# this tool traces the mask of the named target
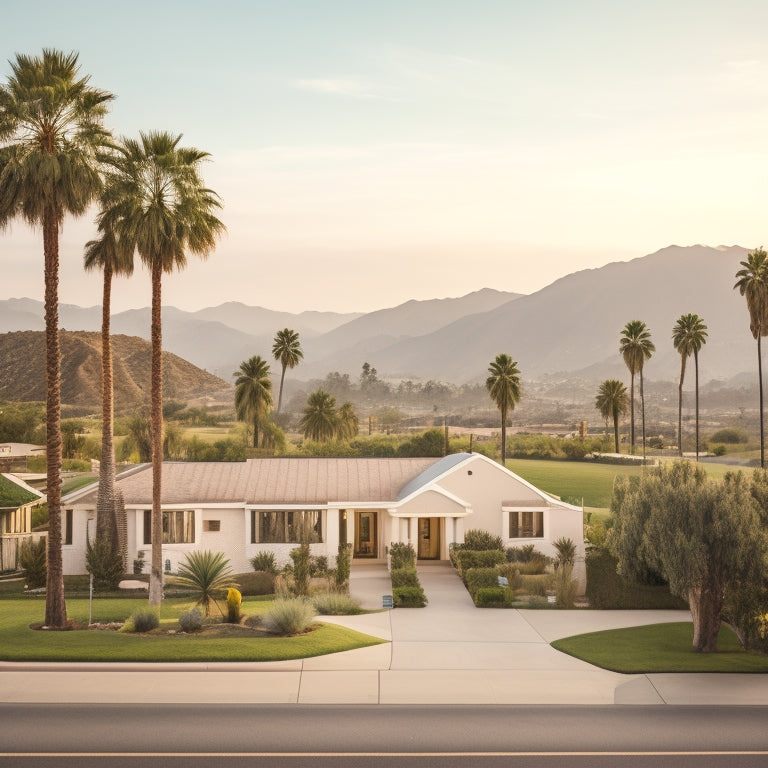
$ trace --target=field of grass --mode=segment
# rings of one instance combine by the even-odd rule
[[[30,625],[41,622],[44,616],[44,596],[0,600],[0,658],[9,661],[103,661],[111,662],[268,661],[296,659],[328,654],[378,644],[385,641],[332,624],[323,624],[313,631],[294,637],[222,637],[191,634],[154,634],[142,635],[103,630],[44,631],[31,629]],[[136,599],[116,598],[97,599],[93,601],[93,622],[105,623],[124,620],[135,610],[146,609],[147,603],[145,597]],[[170,599],[164,601],[159,611],[161,627],[175,628],[180,614],[190,609],[194,604],[187,599]],[[67,598],[68,617],[83,626],[87,625],[89,614],[88,600],[84,598]],[[262,614],[269,611],[271,601],[257,598],[244,598],[242,608],[244,615]]]
[[[581,505],[583,500],[584,507],[607,509],[610,505],[614,481],[617,476],[639,476],[643,471],[642,467],[575,461],[536,460],[530,459],[507,459],[507,467],[521,477],[539,488],[572,504]],[[710,477],[721,478],[727,473],[740,468],[722,464],[707,463],[702,465]]]
[[[768,655],[749,652],[742,648],[733,632],[724,624],[720,630],[717,653],[704,654],[694,651],[692,645],[693,625],[687,622],[650,625],[584,634],[555,641],[551,645],[558,650],[602,668],[617,672],[629,674],[687,672],[753,672],[768,673]]]

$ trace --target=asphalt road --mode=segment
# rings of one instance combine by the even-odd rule
[[[444,768],[483,766],[642,766],[768,766],[768,707],[506,707],[414,706],[180,705],[52,705],[0,704],[0,765],[24,768],[50,767],[75,768],[164,765],[169,768],[213,765],[336,768],[351,766],[440,766]]]

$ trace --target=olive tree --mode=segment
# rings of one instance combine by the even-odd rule
[[[715,652],[725,598],[742,584],[758,580],[764,571],[768,541],[761,519],[760,505],[743,473],[729,474],[721,481],[710,480],[704,471],[684,461],[649,470],[641,478],[617,479],[611,509],[615,521],[609,535],[609,547],[617,559],[619,572],[629,578],[637,578],[650,569],[659,573],[668,581],[672,592],[688,601],[694,626],[693,646],[699,652]]]

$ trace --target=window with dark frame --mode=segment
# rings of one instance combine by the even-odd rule
[[[543,527],[543,511],[511,511],[509,514],[509,538],[543,538],[544,534]]]

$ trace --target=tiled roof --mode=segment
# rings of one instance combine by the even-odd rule
[[[331,502],[393,502],[397,500],[403,487],[437,462],[433,458],[398,459],[299,458],[266,458],[237,462],[163,462],[162,504],[210,504],[214,503],[255,504],[325,504]],[[152,504],[152,472],[150,466],[117,481],[127,505]],[[96,504],[95,489],[77,500],[78,504]]]

